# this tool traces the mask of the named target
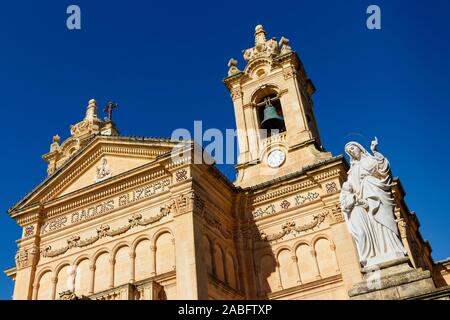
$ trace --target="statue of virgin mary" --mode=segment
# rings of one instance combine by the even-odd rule
[[[400,238],[396,220],[394,214],[394,198],[391,190],[392,176],[388,160],[377,150],[378,142],[376,137],[371,145],[372,155],[361,145],[356,142],[350,142],[345,145],[345,152],[349,155],[351,165],[348,174],[348,180],[343,184],[340,197],[341,206],[350,232],[356,243],[360,261],[363,266],[370,266],[405,256],[405,251]]]

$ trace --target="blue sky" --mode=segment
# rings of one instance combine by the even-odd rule
[[[269,37],[286,36],[304,63],[307,71],[317,88],[314,98],[316,115],[324,146],[335,155],[342,154],[345,142],[356,139],[367,147],[375,134],[380,140],[379,150],[390,160],[395,175],[399,176],[407,193],[406,200],[410,209],[416,211],[421,223],[421,233],[432,245],[434,259],[439,260],[450,256],[449,246],[450,206],[448,201],[450,174],[448,168],[449,151],[450,61],[450,45],[449,38],[450,2],[445,0],[423,1],[370,1],[359,0],[337,1],[238,1],[179,2],[121,1],[3,1],[0,10],[0,94],[2,150],[0,165],[3,171],[0,187],[0,270],[14,265],[15,242],[20,236],[20,229],[5,213],[7,209],[46,177],[46,165],[40,156],[47,152],[53,135],[57,133],[64,139],[69,135],[69,126],[82,119],[88,99],[95,98],[102,107],[111,99],[121,104],[114,116],[122,135],[169,137],[175,128],[192,128],[194,120],[203,120],[203,128],[235,128],[233,108],[228,92],[221,82],[226,75],[228,58],[235,57],[243,68],[242,49],[253,46],[254,25],[263,24]],[[366,8],[371,4],[380,5],[382,15],[382,30],[371,31],[366,28]],[[80,5],[82,30],[70,31],[66,28],[66,7],[71,4]],[[12,293],[12,282],[2,273],[0,277],[0,299],[9,299]],[[231,164],[219,167],[230,179],[234,179],[234,169]]]

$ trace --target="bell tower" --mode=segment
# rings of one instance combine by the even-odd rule
[[[259,25],[255,27],[255,46],[244,51],[244,58],[246,65],[242,71],[238,69],[236,60],[230,58],[228,76],[223,81],[229,90],[233,101],[236,121],[239,149],[238,163],[236,167],[238,174],[235,184],[242,187],[246,187],[262,183],[300,170],[304,167],[332,157],[331,153],[325,151],[322,146],[313,109],[312,95],[315,91],[314,85],[308,77],[301,61],[289,45],[289,40],[283,37],[277,42],[276,38],[267,39],[263,26]]]

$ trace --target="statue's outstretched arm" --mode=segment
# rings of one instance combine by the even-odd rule
[[[375,137],[371,144],[371,150],[374,156],[378,163],[378,167],[381,172],[379,173],[385,173],[390,174],[390,168],[388,160],[384,157],[384,155],[380,153],[377,149],[379,142],[377,138],[378,137]]]

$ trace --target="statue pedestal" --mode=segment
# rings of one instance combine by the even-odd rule
[[[388,262],[399,259],[405,257],[405,254],[401,252],[393,252],[395,253],[384,254],[386,255],[378,256],[373,258],[369,258],[365,266],[366,270],[368,267],[372,268],[376,265],[380,265],[386,262]]]
[[[362,269],[363,277],[363,281],[353,286],[349,291],[350,299],[359,300],[393,300],[410,298],[434,291],[436,290],[430,271],[418,269],[411,267],[408,256],[367,267]]]

